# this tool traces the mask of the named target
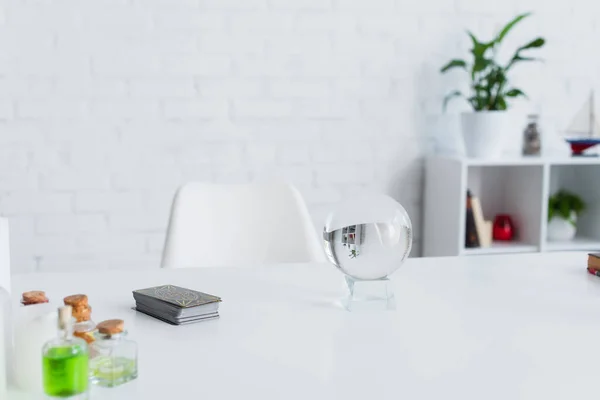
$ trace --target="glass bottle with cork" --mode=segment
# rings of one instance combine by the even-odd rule
[[[88,297],[84,294],[76,294],[74,295],[68,296],[63,299],[65,306],[71,306],[73,311],[73,316],[76,320],[74,327],[74,336],[78,337],[84,340],[90,345],[94,340],[94,334],[96,330],[96,324],[92,321],[91,316],[92,309],[88,302]]]
[[[12,381],[17,388],[34,396],[40,397],[44,392],[42,368],[40,364],[40,350],[49,339],[56,336],[57,318],[57,306],[51,303],[45,292],[40,290],[22,292],[21,307],[14,307],[13,327],[14,331],[13,340],[13,356],[11,364]],[[32,365],[39,366],[32,369]]]
[[[97,326],[96,341],[91,345],[94,356],[91,360],[90,365],[90,374],[92,382],[98,386],[111,387],[117,386],[137,378],[137,345],[134,341],[126,339],[127,333],[124,329],[124,320],[114,319],[101,322]]]
[[[87,343],[83,340],[73,336],[73,327],[72,308],[68,306],[58,308],[58,337],[45,344],[42,350],[42,368],[44,392],[50,398],[56,398],[78,400],[88,399],[88,364],[89,360]]]

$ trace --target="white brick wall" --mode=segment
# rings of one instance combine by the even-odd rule
[[[426,142],[423,121],[427,114],[440,112],[442,95],[465,81],[462,74],[440,76],[437,69],[451,57],[465,55],[469,44],[465,29],[488,35],[518,12],[533,10],[537,14],[510,37],[506,47],[513,47],[538,34],[549,40],[543,53],[546,63],[524,68],[514,76],[532,98],[526,107],[545,113],[548,126],[562,127],[591,87],[600,88],[598,44],[598,3],[587,0],[565,2],[533,0],[345,0],[0,0],[0,213],[11,217],[14,264],[16,271],[130,267],[144,269],[158,266],[172,196],[178,185],[191,180],[238,182],[284,179],[296,184],[305,196],[318,226],[334,203],[357,190],[372,189],[388,192],[405,204],[415,223],[418,253],[423,158]]]

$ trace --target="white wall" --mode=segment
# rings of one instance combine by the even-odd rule
[[[592,85],[598,85],[600,27],[597,1],[506,0],[502,2],[483,0],[0,0],[0,213],[11,218],[14,267],[17,271],[44,271],[118,267],[153,268],[158,265],[171,198],[177,186],[186,181],[242,182],[276,178],[288,179],[302,189],[316,221],[322,221],[333,203],[357,189],[378,189],[390,193],[408,207],[419,234],[423,155],[426,142],[423,121],[426,115],[439,112],[443,94],[466,80],[460,73],[442,77],[437,70],[449,57],[466,55],[469,43],[464,31],[466,27],[486,36],[519,11],[533,10],[538,14],[523,25],[507,44],[510,49],[539,34],[550,41],[543,53],[547,63],[523,68],[516,78],[530,94],[534,108],[548,116],[549,126],[558,127],[573,113]]]

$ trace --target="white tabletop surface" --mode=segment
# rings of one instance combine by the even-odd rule
[[[263,267],[54,274],[15,275],[12,283],[15,301],[23,290],[44,289],[53,301],[74,293],[87,293],[93,308],[94,321],[120,317],[139,346],[139,379],[115,389],[93,392],[93,399],[279,399],[459,399],[463,400],[570,399],[598,399],[599,386],[600,278],[585,273],[587,256],[583,253],[411,259],[393,277],[397,310],[349,313],[335,304],[344,293],[341,274],[329,265],[286,265]],[[172,326],[132,310],[132,290],[163,284],[175,284],[222,296],[221,319],[187,326]],[[12,393],[11,398],[29,398]]]

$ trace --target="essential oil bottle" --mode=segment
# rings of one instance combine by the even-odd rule
[[[72,308],[68,306],[58,308],[58,336],[44,345],[42,352],[43,366],[42,371],[44,392],[50,398],[79,400],[88,399],[88,363],[89,359],[87,343],[83,340],[73,336],[73,329],[74,321],[72,317]]]
[[[134,341],[127,339],[127,333],[124,329],[124,320],[114,319],[101,322],[97,326],[98,330],[96,340],[90,345],[94,355],[90,362],[91,375],[93,384],[105,387],[115,387],[137,378],[137,345]]]

